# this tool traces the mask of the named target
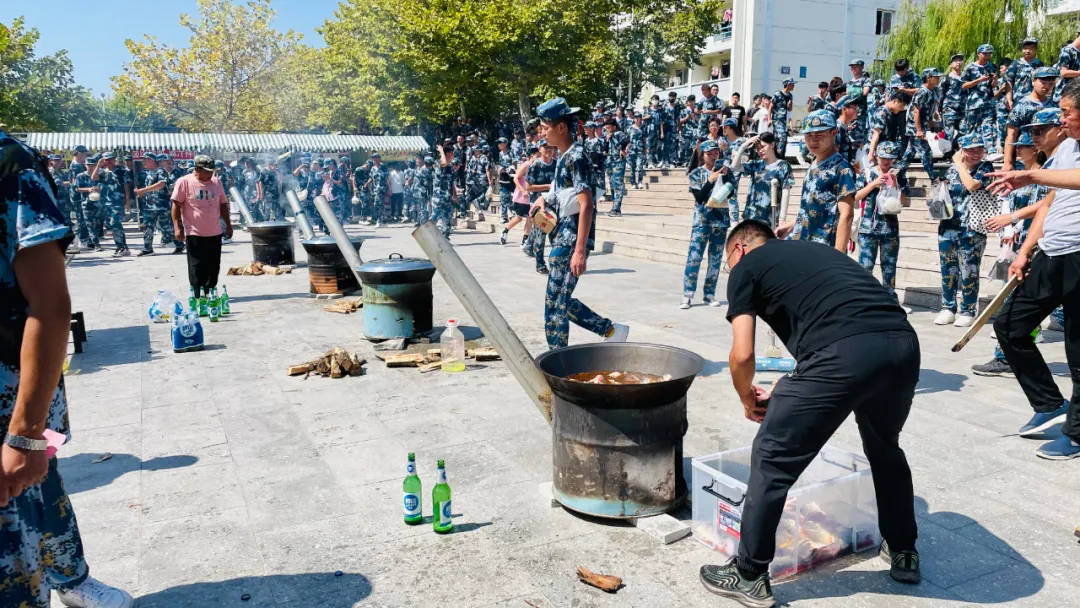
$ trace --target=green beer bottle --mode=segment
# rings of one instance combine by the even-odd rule
[[[229,313],[229,296],[227,290],[227,288],[224,284],[222,288],[221,300],[221,304],[220,306],[222,315],[227,316]]]
[[[407,467],[406,471],[407,475],[403,482],[403,506],[404,522],[409,525],[416,525],[422,523],[423,519],[421,505],[422,485],[416,469],[415,454],[410,452],[408,455]]]
[[[207,317],[209,313],[208,302],[208,293],[204,293],[198,297],[198,317]]]
[[[451,492],[447,480],[444,460],[437,460],[437,482],[432,491],[433,521],[433,528],[436,533],[448,533],[452,531],[453,525],[451,518]]]
[[[218,322],[220,315],[220,300],[216,288],[212,288],[208,305],[209,318],[211,322]]]
[[[197,312],[198,300],[195,294],[195,288],[190,286],[190,293],[188,302],[188,306],[189,312]]]

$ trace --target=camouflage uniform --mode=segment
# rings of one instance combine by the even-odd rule
[[[1032,77],[1035,70],[1044,65],[1037,57],[1032,61],[1028,62],[1022,57],[1013,60],[1007,69],[1005,77],[1012,87],[1012,97],[1015,104],[1020,99],[1030,94],[1033,88]]]
[[[431,221],[435,222],[437,226],[445,237],[449,238],[454,224],[453,211],[451,198],[455,179],[455,171],[453,163],[445,166],[438,166],[434,168],[433,183]]]
[[[776,138],[775,148],[779,157],[783,158],[786,153],[786,147],[788,135],[788,124],[789,113],[788,104],[792,102],[792,94],[780,89],[772,97],[772,106],[771,115],[773,132]]]
[[[284,218],[284,214],[279,202],[279,179],[276,170],[272,169],[268,167],[261,172],[259,178],[262,184],[263,190],[262,213],[265,218],[270,221],[277,221]]]
[[[580,214],[576,214],[560,217],[553,234],[553,242],[549,260],[550,266],[545,297],[545,333],[549,349],[564,347],[568,344],[569,325],[570,321],[598,335],[605,336],[614,326],[609,319],[603,318],[572,296],[578,279],[570,270],[571,259],[577,244]],[[555,190],[571,189],[574,193],[591,192],[592,185],[591,166],[580,144],[573,144],[556,162],[553,184]],[[595,204],[586,248],[586,255],[594,248],[595,218]]]
[[[967,92],[962,89],[963,78],[950,71],[943,79],[942,87],[944,91],[942,102],[942,109],[943,127],[947,137],[954,141],[961,133],[965,111],[967,96]]]
[[[708,133],[708,123],[710,119],[715,117],[723,121],[723,117],[719,113],[715,114],[705,114],[704,111],[723,110],[723,103],[718,96],[713,96],[708,98],[704,98],[697,102],[697,108],[700,115],[698,124],[697,137],[702,138],[706,137]]]
[[[103,216],[104,208],[101,198],[97,201],[91,201],[87,193],[78,193],[80,206],[87,231],[87,237],[83,242],[90,248],[100,248],[101,225],[104,220]],[[89,188],[97,185],[90,179],[90,172],[84,169],[75,179],[75,188]]]
[[[995,127],[995,104],[989,80],[967,90],[964,125],[962,129],[964,133],[974,133],[978,135],[985,145],[988,153],[993,151],[997,135]],[[979,78],[984,74],[994,75],[996,69],[992,61],[983,66],[973,62],[966,67],[961,77],[965,83],[973,81]]]
[[[613,205],[611,210],[616,213],[621,212],[621,204],[626,191],[625,180],[626,159],[623,155],[629,144],[629,140],[626,134],[621,131],[616,131],[605,140],[606,150],[606,168],[609,176],[612,192]],[[667,149],[665,144],[665,154]]]
[[[510,142],[509,149],[511,153],[516,160],[522,159],[525,153],[525,146],[522,140],[515,138]]]
[[[598,201],[604,190],[605,185],[604,182],[606,158],[606,142],[602,138],[595,136],[584,139],[583,147],[587,158],[590,162],[594,184],[594,201]]]
[[[784,159],[778,159],[775,163],[767,165],[763,159],[748,160],[742,164],[742,173],[749,176],[749,182],[742,220],[756,219],[775,227],[778,221],[774,221],[774,211],[779,211],[779,201],[771,201],[771,181],[778,180],[780,191],[792,188],[794,184],[794,178],[790,165]]]
[[[921,86],[912,100],[907,113],[906,134],[910,140],[912,150],[909,155],[919,157],[924,168],[931,179],[935,177],[932,151],[926,138],[930,133],[931,122],[936,110],[937,98],[934,91],[925,86]],[[916,126],[911,106],[919,109],[920,124]],[[920,126],[924,137],[916,137]]]
[[[387,166],[380,163],[379,165],[372,165],[369,170],[370,192],[371,196],[370,201],[372,215],[374,222],[380,222],[385,212],[384,208],[387,203],[387,199],[389,184],[388,182],[389,170]]]
[[[863,202],[863,212],[858,231],[859,262],[868,272],[872,273],[880,250],[880,262],[882,283],[891,294],[895,296],[895,283],[900,242],[899,215],[886,215],[878,213],[877,202],[879,188],[872,191]],[[865,174],[857,176],[856,189],[861,189],[882,174],[876,166],[870,169],[869,180]],[[909,192],[907,179],[902,174],[897,176],[897,183],[903,195],[907,196]]]
[[[696,117],[690,114],[689,108],[684,108],[683,112],[687,119],[680,125],[678,161],[679,165],[689,165],[694,152],[698,137],[698,121]]]
[[[490,163],[486,155],[482,153],[472,157],[469,161],[467,168],[467,182],[468,194],[467,203],[465,207],[467,209],[469,204],[473,204],[481,214],[486,207],[486,200],[489,183],[488,172]]]
[[[170,213],[171,209],[171,193],[167,187],[163,187],[159,190],[147,193],[142,196],[143,251],[152,251],[155,228],[161,233],[162,244],[166,246],[172,244],[174,236],[174,228]],[[141,170],[137,177],[136,186],[141,189],[151,186],[159,182],[169,183],[164,169]]]
[[[1060,70],[1080,70],[1080,50],[1071,43],[1064,46],[1060,51],[1057,66]],[[1059,105],[1063,88],[1072,78],[1059,77],[1054,89],[1052,100],[1053,105]]]
[[[1019,130],[1031,122],[1036,113],[1040,110],[1053,105],[1048,102],[1041,102],[1029,96],[1022,98],[1015,98],[1013,109],[1008,115],[1006,123],[1008,127],[1013,127]]]
[[[500,177],[499,187],[500,199],[500,213],[503,223],[508,222],[513,208],[513,192],[514,190],[512,181],[514,168],[516,164],[515,158],[508,148],[507,151],[498,153],[497,163],[499,168],[500,173],[508,175],[511,180],[508,188],[503,180],[506,178]]]
[[[858,109],[858,113],[854,123],[849,130],[849,135],[853,143],[860,147],[869,141],[868,132],[869,132],[868,111],[868,98],[861,93],[866,88],[871,88],[870,95],[875,95],[876,91],[872,86],[872,81],[870,77],[865,74],[859,78],[852,78],[846,82],[849,91],[853,88],[858,88],[860,92],[858,96],[853,98]]]
[[[74,225],[72,221],[71,186],[71,178],[67,169],[49,167],[49,173],[57,187],[57,195],[56,200],[58,209],[65,223],[70,229]]]
[[[410,165],[405,170],[402,175],[404,210],[405,217],[410,218],[415,218],[415,208],[416,204],[414,195],[417,170],[415,166],[415,161],[410,161]]]
[[[253,221],[258,222],[265,221],[261,204],[257,204],[257,195],[258,193],[256,184],[260,181],[260,174],[257,169],[254,170],[245,170],[238,179],[239,184],[238,188],[249,208]],[[175,182],[175,176],[171,177],[170,182]]]
[[[660,107],[655,108],[649,108],[643,114],[645,119],[644,126],[645,137],[647,146],[647,161],[649,166],[655,166],[659,164],[660,160],[660,148],[659,131],[662,120]]]
[[[22,249],[58,243],[63,250],[71,240],[71,229],[66,226],[56,205],[56,194],[46,175],[45,160],[29,148],[0,132],[0,154],[5,160],[7,170],[0,182],[0,223],[6,231],[0,237],[0,253],[3,257],[0,273],[0,387],[0,440],[4,437],[14,410],[19,385],[22,338],[29,311],[13,271],[16,253]],[[43,608],[49,606],[50,589],[66,590],[80,585],[89,575],[78,528],[71,504],[64,490],[56,458],[51,458],[44,481],[29,487],[0,509],[0,596],[0,606]],[[65,435],[69,433],[64,383],[62,375],[52,396],[45,427]]]
[[[530,185],[543,185],[553,183],[557,163],[554,159],[551,163],[544,163],[539,157],[530,165],[525,177],[526,183]],[[534,226],[528,238],[531,248],[527,248],[535,258],[537,270],[547,268],[544,259],[544,253],[545,239],[549,238],[539,229]],[[534,203],[542,194],[538,192],[529,192],[530,203]],[[555,209],[550,209],[553,213]]]
[[[101,188],[101,198],[99,202],[103,203],[103,216],[104,226],[108,228],[112,236],[116,252],[127,250],[126,237],[123,226],[123,222],[125,218],[124,207],[124,196],[121,183],[114,171],[102,169],[98,172],[97,181]]]
[[[866,137],[865,141],[869,142],[869,133],[871,129],[871,121],[876,114],[879,108],[883,106],[885,101],[883,92],[879,91],[877,87],[873,87],[869,95],[866,100],[866,107],[865,114],[857,120],[862,123],[862,128]]]
[[[86,168],[84,164],[72,161],[67,170],[67,177],[70,183],[69,194],[70,207],[74,211],[75,219],[76,236],[78,237],[80,244],[85,245],[89,243],[89,232],[83,209],[83,204],[86,199],[86,194],[77,192],[75,183],[76,179],[81,173],[85,172]]]
[[[702,164],[688,174],[689,189],[695,200],[695,206],[689,247],[683,280],[683,298],[692,298],[696,292],[698,276],[703,258],[707,249],[708,261],[703,289],[705,302],[711,302],[715,295],[716,286],[721,266],[726,235],[731,223],[728,208],[712,208],[705,206],[714,187],[718,187],[730,178],[730,172],[715,183],[708,181],[712,172]]]
[[[636,187],[640,186],[642,182],[644,165],[645,145],[644,135],[643,130],[632,124],[627,132],[628,144],[627,155],[626,160],[629,171],[631,184]]]
[[[959,287],[962,296],[959,308],[959,313],[975,316],[978,300],[980,264],[986,243],[986,236],[967,227],[967,201],[969,193],[963,185],[956,167],[952,165],[947,173],[953,208],[953,218],[939,222],[938,235],[939,253],[942,277],[941,309],[957,312],[956,293]],[[987,175],[994,170],[991,163],[983,162],[971,172],[972,177],[986,186],[992,181]]]
[[[912,69],[908,69],[903,75],[895,74],[890,78],[886,86],[885,97],[886,101],[892,98],[895,92],[900,88],[906,88],[917,89],[921,86],[922,82],[918,75]]]
[[[668,102],[662,109],[661,114],[663,129],[662,151],[661,160],[668,165],[677,163],[677,126],[681,113],[681,107],[676,103]]]
[[[416,203],[415,217],[414,219],[417,226],[427,221],[430,215],[430,211],[432,194],[433,169],[430,162],[425,162],[424,166],[417,169],[414,179],[414,192],[413,196]]]
[[[794,228],[789,238],[796,240],[808,240],[834,246],[837,226],[837,206],[840,199],[855,194],[855,177],[851,166],[838,152],[830,157],[817,162],[809,168],[802,187],[800,207]]]

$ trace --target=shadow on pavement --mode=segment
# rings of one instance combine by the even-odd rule
[[[135,603],[135,608],[193,608],[239,606],[257,607],[282,605],[295,606],[318,606],[322,608],[352,608],[355,604],[371,595],[372,585],[368,578],[360,574],[347,572],[337,575],[333,572],[287,574],[236,578],[222,581],[189,583],[140,596]]]
[[[931,369],[924,369],[920,370],[920,378],[915,393],[917,395],[948,391],[955,392],[961,390],[967,378],[965,374],[944,373]]]
[[[635,273],[636,271],[632,269],[622,268],[608,268],[610,269],[587,270],[586,274],[614,274]]]
[[[104,455],[101,453],[83,453],[60,459],[59,464],[67,494],[73,494],[90,490],[107,485],[126,473],[137,470],[146,470],[151,471],[180,468],[193,465],[198,461],[197,457],[190,455],[180,455],[157,457],[144,461],[131,454],[113,454],[109,459],[98,462],[93,462]]]
[[[724,372],[728,369],[729,365],[727,361],[717,361],[705,360],[705,363],[702,372],[698,375],[702,377],[712,376]]]
[[[98,329],[88,329],[84,352],[73,355],[69,367],[72,374],[88,374],[119,365],[148,361],[150,347],[149,326],[145,324],[133,326]],[[89,316],[87,323],[92,324],[94,319]]]
[[[260,301],[299,298],[310,298],[309,292],[292,292],[294,293],[271,294],[267,294],[243,296],[232,296],[230,293],[229,303],[237,302]]]
[[[839,560],[788,582],[782,582],[774,586],[778,600],[788,603],[803,600],[847,597],[865,593],[872,593],[955,601],[960,600],[982,604],[1008,604],[1033,595],[1043,588],[1045,581],[1040,570],[1024,558],[1007,543],[973,519],[962,514],[947,511],[929,512],[926,500],[917,496],[915,500],[916,517],[921,522],[948,523],[948,529],[936,525],[927,534],[920,530],[920,563],[924,583],[917,585],[898,584],[889,577],[887,564],[879,558],[876,550]],[[1022,576],[1010,576],[1007,581],[990,581],[993,571],[977,570],[981,564],[979,554],[997,556],[1008,564],[999,569],[1018,567],[1027,569]],[[876,571],[842,571],[841,569],[873,559],[881,568]],[[944,589],[962,585],[976,579],[987,581],[982,585],[965,585],[964,598]],[[901,605],[903,601],[880,598],[879,605]],[[967,578],[961,578],[966,572],[970,572]],[[956,534],[962,528],[964,534]]]

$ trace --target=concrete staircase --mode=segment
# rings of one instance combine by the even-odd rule
[[[628,257],[639,258],[682,266],[686,261],[694,202],[689,192],[685,171],[680,169],[646,169],[642,190],[628,189],[623,201],[623,217],[607,217],[611,204],[607,199],[600,201],[596,228],[597,250]],[[898,258],[897,290],[902,302],[912,306],[935,308],[939,305],[941,280],[937,240],[938,221],[929,219],[926,204],[929,180],[924,170],[920,167],[907,170],[911,189],[911,206],[903,210],[900,216],[901,234],[901,250]],[[1001,282],[984,279],[999,252],[998,238],[990,235],[982,263],[980,289],[980,299],[985,303],[1001,288]],[[794,219],[799,207],[799,195],[806,169],[793,166],[795,181],[788,212],[788,219]],[[739,200],[744,202],[747,179],[740,181]],[[488,223],[493,231],[498,229],[498,217],[489,215]],[[880,280],[880,270],[873,272]]]

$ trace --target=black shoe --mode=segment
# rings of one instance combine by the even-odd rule
[[[185,249],[183,245],[177,245],[172,253],[175,254],[179,254],[184,253]]]
[[[621,211],[612,210],[607,213],[608,216],[613,217],[621,217],[622,215]]]
[[[972,366],[972,370],[976,375],[983,376],[1014,377],[1013,370],[1007,361],[995,358],[985,364]]]
[[[508,231],[504,230],[503,230],[500,236],[499,240],[501,245],[505,245],[507,241],[507,239]]]
[[[734,556],[725,565],[703,565],[700,569],[700,578],[706,589],[713,593],[736,601],[745,606],[752,608],[770,608],[776,605],[767,573],[763,573],[754,579],[748,579],[737,569]]]
[[[891,565],[890,576],[897,582],[908,584],[917,584],[921,582],[921,578],[918,552],[915,549],[891,552],[885,540],[883,540],[880,547],[879,556]]]
[[[144,250],[140,250],[136,255],[136,257],[142,257],[147,255],[151,255],[154,253],[152,249],[149,250],[145,249]]]
[[[536,272],[539,274],[544,275],[548,275],[549,271],[547,267],[541,266],[536,268]]]

